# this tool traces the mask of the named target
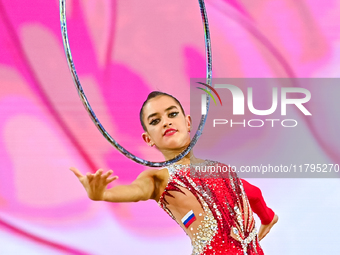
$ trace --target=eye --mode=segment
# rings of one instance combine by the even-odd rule
[[[148,124],[153,125],[157,125],[158,124],[160,120],[159,119],[155,119],[153,120]]]
[[[168,115],[171,119],[172,118],[176,117],[179,113],[180,112],[178,112],[173,112]]]

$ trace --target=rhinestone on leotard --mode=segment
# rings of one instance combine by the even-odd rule
[[[168,167],[170,177],[168,184],[159,201],[159,205],[178,223],[178,219],[176,219],[168,208],[165,197],[168,191],[180,191],[184,188],[191,192],[197,199],[203,209],[203,213],[199,213],[200,221],[198,227],[188,229],[192,234],[191,240],[192,242],[192,255],[240,254],[247,255],[251,255],[256,254],[263,255],[263,251],[259,245],[257,237],[254,219],[246,196],[241,182],[235,173],[231,173],[227,178],[194,178],[191,176],[190,165],[174,165]],[[202,164],[210,165],[221,164],[213,161],[206,161]],[[230,236],[232,232],[234,237]]]

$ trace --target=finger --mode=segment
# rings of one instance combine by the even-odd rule
[[[88,179],[89,183],[90,182],[94,179],[94,175],[90,173],[87,173],[86,175]]]
[[[94,175],[95,178],[97,178],[101,176],[103,172],[103,169],[99,169],[99,171],[98,169]]]
[[[264,237],[265,237],[265,234],[264,236],[261,232],[258,236],[260,242]]]
[[[99,185],[101,181],[101,176],[103,171],[104,170],[100,169],[99,170],[98,169],[94,175],[94,179],[93,182],[97,185]]]
[[[70,167],[69,169],[79,178],[83,177],[83,176],[80,171],[76,168],[74,167]]]
[[[264,239],[264,236],[265,238],[267,234],[266,234],[262,236],[260,240]]]
[[[113,172],[114,171],[110,170],[109,171],[102,175],[102,178],[106,179],[106,178],[110,176]]]
[[[116,176],[111,177],[106,179],[106,184],[108,184],[118,179],[120,177]]]

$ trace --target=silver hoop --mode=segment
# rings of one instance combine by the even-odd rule
[[[134,155],[128,151],[115,141],[108,133],[104,128],[96,116],[91,107],[85,95],[81,85],[75,68],[70,49],[67,30],[66,21],[66,13],[65,0],[60,0],[60,15],[61,29],[63,41],[64,48],[68,65],[70,69],[72,77],[78,92],[78,94],[85,108],[89,114],[92,120],[104,137],[120,152],[130,159],[140,164],[151,167],[161,167],[169,165],[174,163],[180,160],[188,154],[194,146],[198,140],[201,135],[208,115],[202,115],[198,129],[195,134],[190,143],[188,147],[177,156],[171,160],[160,162],[153,162],[142,159]],[[204,0],[198,0],[199,2],[202,20],[204,28],[205,38],[206,62],[207,77],[206,80],[208,85],[211,85],[212,71],[212,60],[211,47],[209,27],[208,22],[207,15],[205,7]],[[208,95],[206,104],[207,106],[207,113],[208,113],[210,101],[210,97]]]

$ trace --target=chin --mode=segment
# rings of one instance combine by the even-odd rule
[[[167,144],[166,145],[167,149],[174,149],[174,150],[178,149],[185,148],[190,144],[190,139],[189,142],[178,141],[174,141],[170,142]]]
[[[167,140],[162,147],[166,149],[171,149],[175,150],[177,149],[186,148],[190,143],[190,136],[187,136],[183,137],[172,137],[172,139]]]

